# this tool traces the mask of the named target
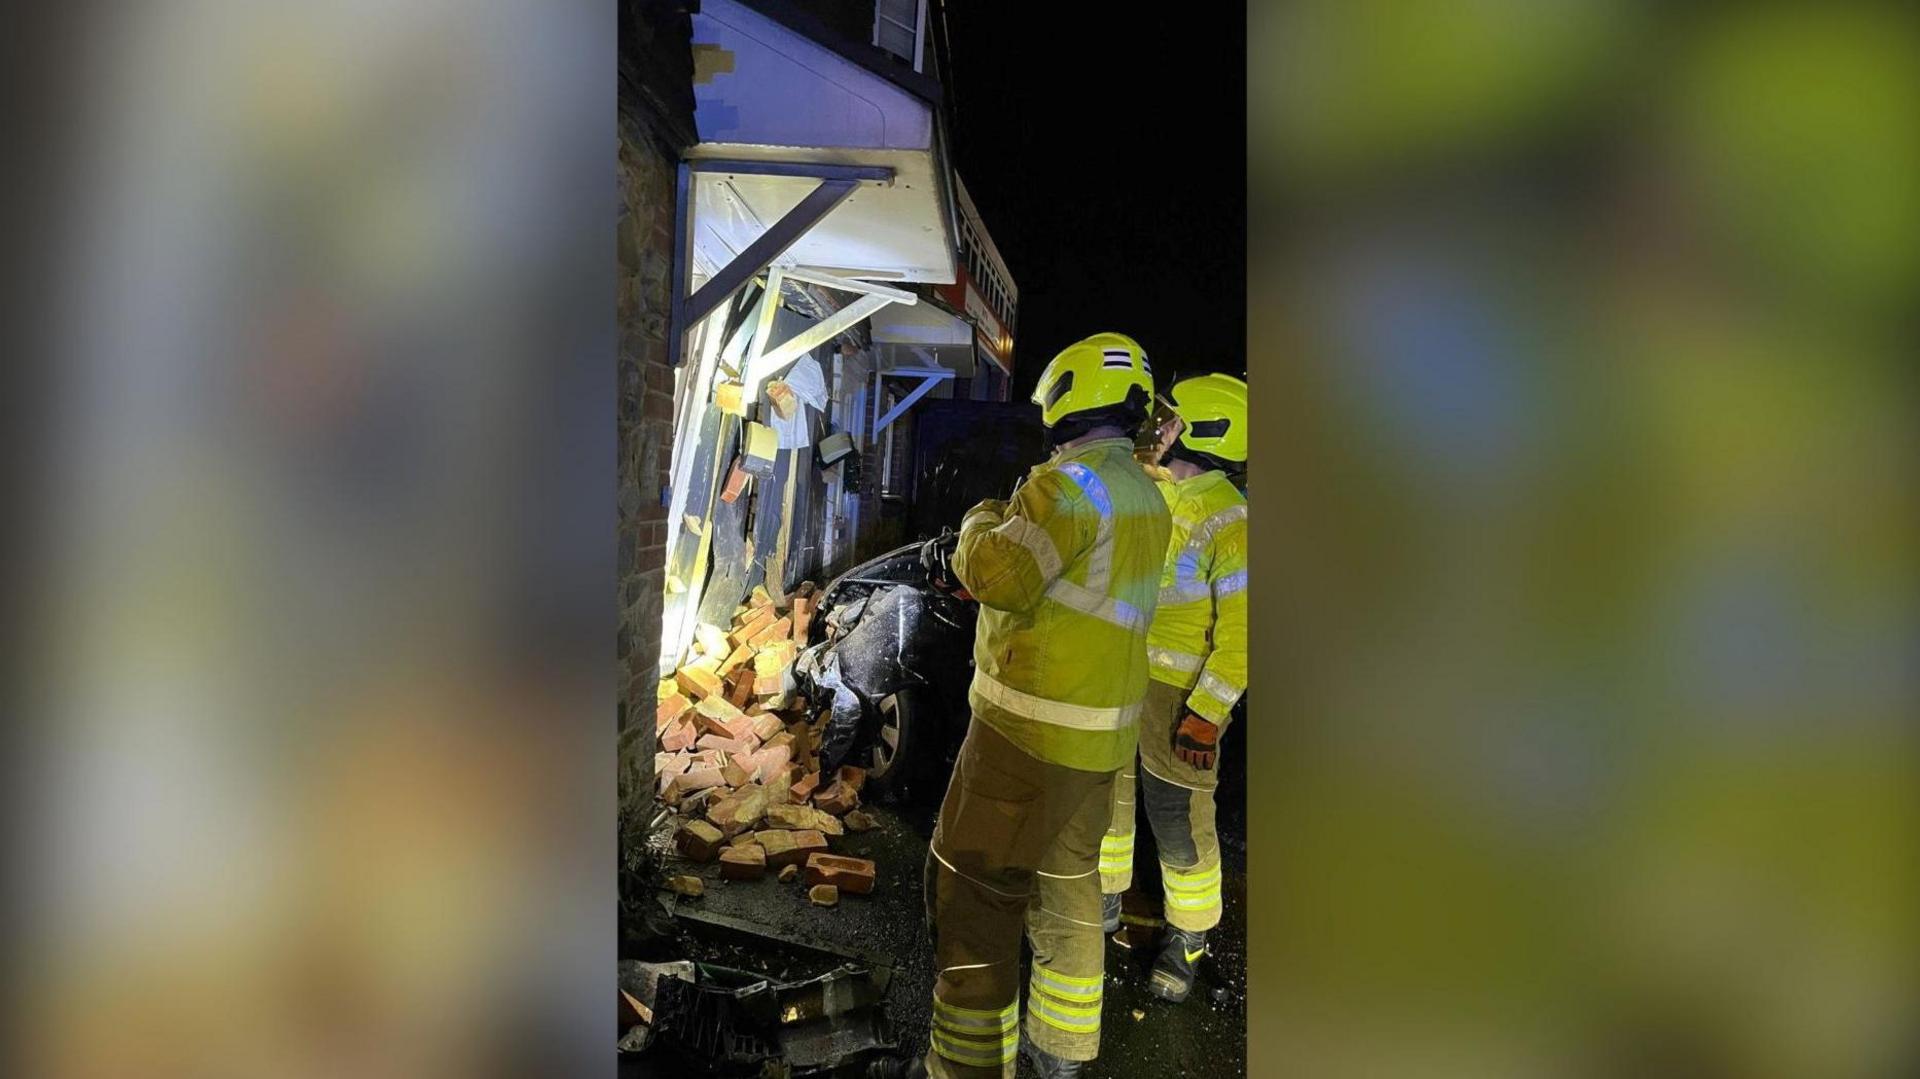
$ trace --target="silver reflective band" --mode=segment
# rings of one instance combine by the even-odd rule
[[[1213,595],[1223,597],[1236,593],[1245,589],[1247,585],[1247,571],[1243,569],[1220,579],[1215,582],[1213,588]]]
[[[1231,707],[1244,691],[1231,685],[1211,671],[1207,671],[1202,674],[1196,687],[1197,691],[1202,692],[1221,701],[1226,707]]]
[[[1120,730],[1134,724],[1142,707],[1140,702],[1118,708],[1098,708],[1050,700],[1029,694],[1006,685],[977,668],[971,688],[989,702],[1023,717],[1070,728],[1086,730]]]
[[[1211,598],[1211,593],[1204,583],[1191,583],[1187,584],[1163,587],[1158,594],[1158,607],[1168,607],[1182,604],[1206,601]]]
[[[1205,658],[1199,655],[1152,646],[1147,649],[1150,664],[1159,667],[1189,673],[1199,671],[1204,666]]]
[[[1016,1004],[1010,1004],[1000,1010],[963,1008],[948,1004],[936,997],[934,1003],[936,1024],[957,1032],[983,1031],[998,1034],[1007,1032],[1017,1026],[1018,1009]]]
[[[1071,462],[1060,466],[1060,472],[1080,490],[1097,512],[1099,519],[1094,543],[1086,557],[1086,586],[1094,591],[1105,591],[1109,581],[1114,543],[1114,516],[1110,494],[1098,474],[1087,466],[1078,462]]]
[[[994,530],[1016,542],[1032,556],[1044,579],[1055,579],[1062,571],[1062,562],[1053,541],[1043,528],[1023,518],[1012,517]]]
[[[1035,963],[1030,971],[1030,987],[1066,1001],[1077,1003],[1090,1003],[1100,1000],[1103,994],[1103,981],[1101,976],[1076,976],[1054,971]]]
[[[1208,543],[1216,532],[1233,522],[1246,520],[1248,507],[1242,502],[1220,510],[1201,521],[1190,534],[1188,547],[1202,547]]]
[[[1056,578],[1046,591],[1047,597],[1072,609],[1128,630],[1144,630],[1147,621],[1132,605],[1087,589],[1064,578]]]

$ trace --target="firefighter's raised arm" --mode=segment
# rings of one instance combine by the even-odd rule
[[[1015,492],[1012,501],[984,500],[964,516],[953,564],[955,575],[977,601],[996,609],[1021,613],[1033,609],[1062,571],[1090,543],[1090,530],[1078,503],[1085,501],[1078,488],[1051,466],[1042,466]]]

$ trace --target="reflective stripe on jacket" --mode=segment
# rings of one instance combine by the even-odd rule
[[[1090,770],[1111,770],[1131,758],[1135,725],[1148,678],[1145,643],[1155,604],[1170,526],[1166,504],[1134,460],[1129,439],[1103,439],[1078,446],[1033,469],[1010,503],[982,502],[964,518],[953,563],[955,575],[982,605],[975,641],[975,673],[969,697],[974,710],[1026,751],[1049,762]]]
[[[1155,616],[1149,633],[1148,652],[1152,678],[1191,691],[1186,705],[1193,713],[1217,723],[1223,721],[1246,688],[1247,578],[1247,510],[1245,498],[1221,471],[1209,471],[1183,481],[1158,483],[1173,520]]]

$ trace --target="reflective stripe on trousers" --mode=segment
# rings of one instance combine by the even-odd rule
[[[1020,1039],[1065,1060],[1092,1060],[1099,1050],[1098,1000],[1085,1000],[1089,989],[1098,990],[1104,963],[1098,868],[1102,835],[1110,818],[1114,773],[1093,773],[1051,764],[1028,754],[988,724],[975,720],[960,751],[929,849],[929,894],[937,929],[934,1034],[923,1064],[936,1079],[1011,1079]],[[1014,1030],[1008,1022],[1020,1012],[1018,979],[1023,929],[1038,973],[1030,983],[1025,1022]]]
[[[963,1008],[946,1003],[936,995],[934,999],[931,1038],[933,1052],[946,1059],[968,1067],[1001,1068],[1015,1060],[1019,1040],[1017,1003],[997,1010]]]
[[[1125,892],[1131,885],[1136,836],[1136,815],[1135,800],[1136,778],[1134,767],[1130,765],[1116,775],[1109,829],[1102,841],[1099,866],[1102,894],[1113,895]]]
[[[1103,991],[1102,976],[1073,975],[1046,967],[1037,962],[1032,967],[1028,989],[1027,1010],[1030,1018],[1072,1035],[1098,1034],[1100,1026],[1100,1014]]]
[[[1163,886],[1166,894],[1165,900],[1169,913],[1177,911],[1190,915],[1218,909],[1221,903],[1220,894],[1222,877],[1220,863],[1216,860],[1209,864],[1186,868],[1179,868],[1162,863]]]

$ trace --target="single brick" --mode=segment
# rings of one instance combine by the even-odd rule
[[[753,699],[755,677],[751,669],[747,668],[734,672],[727,684],[727,699],[737,708],[744,708]]]
[[[869,860],[824,853],[814,853],[805,860],[803,872],[808,883],[813,885],[830,884],[853,894],[869,894],[873,890],[875,875],[875,863]]]
[[[723,677],[728,676],[748,663],[755,656],[755,651],[750,645],[742,644],[732,650],[718,668],[717,673]]]
[[[749,643],[757,647],[790,637],[791,629],[791,619],[782,617],[769,624],[749,639]]]
[[[807,645],[815,601],[809,597],[797,597],[794,602],[792,620],[792,642],[802,646]]]
[[[694,666],[685,666],[678,670],[675,677],[683,692],[697,700],[720,693],[723,687],[720,677],[712,671]]]
[[[794,803],[803,803],[814,794],[818,786],[820,776],[818,772],[809,772],[803,779],[791,786],[790,793]]]
[[[656,714],[656,732],[662,731],[683,717],[693,706],[693,702],[682,693],[676,692],[658,703]]]
[[[801,805],[782,805],[770,806],[766,814],[766,822],[770,828],[793,830],[801,830],[813,827],[817,810]]]
[[[753,834],[754,841],[765,853],[765,858],[771,865],[796,865],[805,858],[795,856],[796,846],[791,832],[777,829],[766,829]]]
[[[720,853],[720,867],[722,877],[729,880],[754,880],[763,876],[767,866],[766,853],[760,845],[735,845]]]
[[[676,835],[676,846],[683,855],[695,861],[710,862],[717,856],[724,837],[720,830],[704,820],[693,820],[686,823]]]
[[[674,777],[674,784],[682,794],[718,785],[724,782],[724,776],[719,768],[702,767],[691,769]]]
[[[744,747],[750,747],[746,751],[757,751],[762,740],[755,732],[755,724],[752,718],[742,714],[726,721],[729,736]]]
[[[730,738],[738,737],[733,730],[733,724],[737,721],[745,720],[744,714],[724,696],[709,696],[701,700],[693,709],[694,719],[704,733],[722,734]]]
[[[751,783],[707,808],[707,818],[726,835],[731,837],[753,828],[763,817],[770,803],[770,793],[767,788]]]
[[[770,784],[778,780],[790,762],[790,750],[784,746],[761,750],[753,755],[754,767],[754,775],[760,782]]]
[[[821,809],[836,816],[840,816],[860,805],[858,795],[844,781],[836,779],[832,785],[815,797],[815,804]]]
[[[661,746],[668,751],[677,752],[685,750],[693,744],[696,736],[696,729],[692,724],[682,721],[672,726],[661,735]]]
[[[840,781],[845,783],[857,793],[862,792],[868,775],[864,769],[850,765],[842,765],[837,772],[837,777]]]
[[[802,830],[789,832],[767,831],[762,836],[779,835],[790,837],[792,848],[776,857],[769,851],[770,864],[804,863],[810,856],[828,851],[827,838],[818,830]]]
[[[749,646],[749,642],[771,626],[778,618],[777,614],[770,606],[756,610],[742,623],[728,635],[728,640],[734,647]]]
[[[728,786],[737,788],[746,785],[752,779],[752,773],[734,761],[730,761],[721,769],[724,781]]]

